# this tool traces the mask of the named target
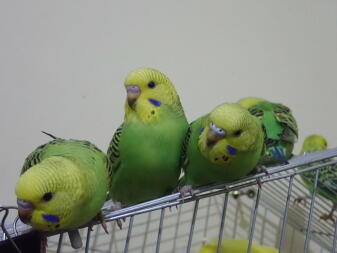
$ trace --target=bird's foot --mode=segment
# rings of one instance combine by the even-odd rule
[[[294,199],[294,205],[299,204],[303,201],[305,207],[306,205],[307,207],[307,200],[311,198],[307,197],[308,196],[300,196],[302,197],[298,197]]]
[[[116,221],[117,225],[121,231],[123,223],[123,221],[124,223],[126,219],[124,218],[120,219],[117,219]]]
[[[262,188],[262,183],[263,183],[260,178],[257,178],[256,181],[257,184],[260,189]]]
[[[109,235],[108,229],[106,223],[104,219],[104,214],[103,216],[102,212],[99,212],[96,217],[96,219],[100,222],[102,227],[107,235],[108,233]]]
[[[185,185],[181,187],[177,190],[179,191],[182,198],[186,197],[190,195],[192,198],[195,197],[193,193],[193,190],[192,185]]]
[[[269,173],[266,166],[262,165],[257,165],[255,169],[256,173],[264,173],[268,175],[269,175]]]
[[[334,217],[333,213],[328,213],[330,214],[322,214],[324,215],[320,216],[320,220],[321,219],[326,221],[331,220],[334,225],[336,221]]]

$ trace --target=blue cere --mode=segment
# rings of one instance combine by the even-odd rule
[[[56,223],[58,223],[60,221],[59,217],[52,215],[46,214],[42,214],[43,219],[49,222]]]
[[[232,155],[236,155],[237,154],[237,150],[233,147],[229,145],[228,144],[227,149],[231,156]]]
[[[157,107],[159,107],[161,104],[161,102],[155,99],[150,98],[148,99],[150,103]]]

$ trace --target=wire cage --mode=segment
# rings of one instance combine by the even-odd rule
[[[107,202],[102,209],[110,234],[106,234],[99,224],[90,229],[86,226],[80,229],[81,238],[86,241],[83,247],[74,250],[65,231],[55,234],[49,234],[47,252],[67,252],[136,253],[160,252],[165,253],[181,253],[198,252],[199,248],[211,238],[218,240],[218,253],[223,238],[239,238],[248,240],[247,252],[251,252],[251,246],[253,241],[263,245],[276,248],[281,252],[313,252],[317,253],[336,252],[337,223],[321,220],[320,216],[331,211],[332,203],[316,194],[320,170],[337,163],[337,148],[315,152],[300,156],[295,156],[285,165],[270,167],[264,172],[231,183],[211,185],[195,189],[192,196],[181,197],[179,193],[173,194],[116,211],[111,211],[111,202]],[[10,221],[6,219],[9,210],[16,208],[0,206],[0,212],[3,213],[0,235],[0,241],[10,240],[15,248],[15,238],[20,235],[29,233],[32,228],[22,223],[17,218]],[[308,171],[315,172],[314,189],[307,203],[296,203],[296,199],[309,194],[308,190],[301,181],[300,174]],[[115,221],[119,219],[125,219],[122,229],[119,229]]]

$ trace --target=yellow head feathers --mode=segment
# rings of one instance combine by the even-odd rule
[[[327,140],[323,137],[319,135],[311,135],[305,138],[307,139],[304,140],[302,148],[300,153],[303,154],[306,152],[311,151],[317,151],[326,149],[328,144],[327,145]]]
[[[126,78],[124,84],[127,91],[127,100],[125,104],[125,123],[138,119],[145,123],[152,122],[159,118],[161,116],[163,107],[169,107],[174,113],[178,113],[178,115],[184,115],[179,97],[171,81],[162,73],[154,69],[148,68],[143,68],[132,71]]]
[[[200,134],[198,144],[200,152],[214,163],[221,165],[222,164],[228,163],[233,160],[238,152],[251,150],[256,144],[258,139],[262,141],[262,131],[261,124],[258,119],[253,116],[244,108],[240,105],[235,103],[225,103],[218,106],[209,114],[204,123],[204,131]]]
[[[82,186],[83,179],[76,164],[71,160],[61,157],[51,157],[32,167],[21,175],[16,185],[16,193],[18,200],[20,219],[29,224],[39,229],[47,231],[52,231],[71,226],[69,221],[73,219],[73,209],[79,206],[85,199],[84,195],[86,191]]]
[[[265,99],[253,97],[248,97],[240,99],[237,103],[241,105],[247,109],[248,109],[258,103],[263,101],[267,101]]]

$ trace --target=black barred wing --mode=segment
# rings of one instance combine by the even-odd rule
[[[187,151],[190,137],[192,132],[191,126],[190,124],[185,135],[184,141],[182,145],[181,155],[180,162],[181,167],[185,167],[188,161],[187,156]]]
[[[257,107],[257,106],[253,106],[251,107],[247,110],[251,113],[250,114],[260,119],[261,121],[262,119],[264,115],[264,114],[263,110]]]
[[[337,165],[333,163],[333,165],[326,166],[320,169],[318,179],[317,186],[319,194],[323,195],[324,197],[329,199],[335,203],[337,203]],[[310,188],[313,189],[315,181],[316,175],[316,170],[312,170],[302,174],[302,177],[310,184]],[[327,162],[332,161],[328,159],[321,162],[312,164],[313,165],[318,165],[323,162]]]
[[[281,104],[275,104],[274,110],[273,110],[276,117],[279,122],[285,126],[284,128],[284,132],[282,134],[282,139],[292,143],[295,143],[298,137],[298,128],[297,123],[291,112],[291,110],[287,107]]]
[[[108,169],[110,178],[112,178],[113,173],[117,170],[120,164],[120,158],[119,143],[120,139],[123,129],[123,123],[115,132],[108,148],[107,154],[108,160]]]
[[[54,145],[63,140],[61,139],[56,139],[54,140],[49,142],[42,145],[38,147],[31,153],[28,156],[25,160],[21,173],[22,174],[26,171],[31,167],[39,163],[43,160],[43,156],[45,152],[45,147],[48,145]]]

